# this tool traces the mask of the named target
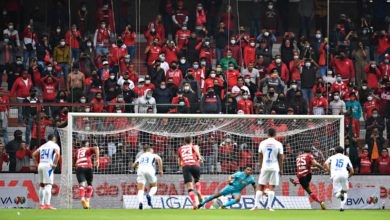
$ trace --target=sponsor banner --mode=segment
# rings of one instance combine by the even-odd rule
[[[373,188],[368,188],[352,189],[348,190],[346,203],[345,204],[344,208],[347,209],[380,209],[381,207],[380,189],[375,187],[371,187]],[[336,199],[334,199],[332,205],[334,207],[340,207],[340,201]]]
[[[19,186],[17,187],[2,187],[0,191],[0,208],[32,208],[32,205],[27,197],[28,192],[27,188]]]
[[[192,209],[193,207],[191,200],[188,196],[182,196],[153,196],[152,202],[153,208],[164,209]],[[274,209],[311,209],[311,206],[308,197],[288,196],[276,196],[272,202],[272,204]],[[249,209],[253,208],[254,204],[254,196],[245,195],[247,196],[242,196],[240,202],[233,205],[227,208],[234,209]],[[123,198],[123,207],[126,209],[137,209],[139,204],[137,196],[129,196],[125,195]],[[219,208],[220,204],[224,204],[234,198],[230,197],[224,197],[222,196],[218,198],[205,204],[204,209],[214,209]],[[269,201],[266,198],[260,202],[260,204],[264,210],[267,206]],[[151,208],[146,205],[144,201],[144,208]],[[209,196],[205,196],[203,198],[205,199]]]
[[[136,174],[98,175],[94,176],[94,191],[91,203],[91,208],[123,208],[123,195],[137,195]],[[9,174],[4,173],[0,175],[0,191],[3,191],[1,187],[7,186],[12,187],[20,186],[26,188],[28,192],[27,198],[34,204],[33,206],[38,207],[38,198],[39,182],[38,175],[34,174]],[[381,201],[386,208],[390,208],[390,176],[379,176],[372,175],[368,176],[353,176],[350,180],[350,189],[363,188],[379,188]],[[157,195],[164,196],[171,196],[186,195],[187,193],[183,182],[183,178],[181,174],[175,174],[173,175],[165,175],[162,177],[158,177],[158,188]],[[338,209],[340,205],[333,206],[334,197],[332,192],[333,188],[332,183],[329,176],[320,176],[314,175],[310,186],[312,190],[321,200],[325,201],[327,208],[333,208]],[[221,175],[201,175],[202,194],[206,195],[211,195],[221,190],[227,183],[228,175],[219,174]],[[295,186],[289,182],[289,178],[296,178],[295,176],[288,175],[282,176],[280,185],[276,189],[276,196],[308,196],[300,186]],[[59,188],[61,176],[56,174],[52,191],[52,202],[54,206],[60,207],[61,202],[60,195],[65,196],[63,189]],[[79,197],[77,181],[74,174],[72,188],[73,208],[82,208]],[[248,195],[253,197],[254,193],[252,187],[249,187],[243,191],[243,195]],[[309,199],[313,209],[320,209],[319,204]],[[256,174],[255,178],[259,178]]]

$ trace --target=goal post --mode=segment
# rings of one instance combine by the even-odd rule
[[[101,167],[93,173],[99,177],[93,181],[104,182],[135,182],[136,176],[130,165],[140,153],[145,144],[151,145],[156,153],[163,157],[165,177],[158,179],[166,187],[158,191],[158,195],[186,195],[181,182],[183,178],[176,161],[177,149],[183,142],[184,137],[192,136],[195,144],[199,145],[200,149],[206,160],[201,168],[205,187],[217,182],[221,184],[212,189],[208,187],[204,194],[214,193],[223,186],[227,175],[239,170],[244,166],[253,165],[255,178],[259,175],[257,153],[258,144],[267,137],[267,130],[274,127],[277,132],[277,139],[283,143],[286,156],[284,174],[295,175],[295,156],[307,147],[311,147],[317,160],[322,162],[333,153],[332,149],[336,146],[344,146],[344,115],[228,115],[220,114],[161,114],[101,113],[77,113],[69,112],[68,117],[68,128],[59,129],[62,155],[62,171],[60,175],[60,195],[62,199],[58,206],[62,208],[74,208],[81,207],[73,188],[76,183],[74,172],[72,154],[74,147],[80,145],[81,141],[88,140],[92,145],[101,148]],[[92,207],[103,208],[117,208],[122,206],[115,205],[109,206],[115,203],[119,203],[118,198],[100,198],[96,197],[91,200]],[[276,193],[281,193],[280,189],[276,189]]]

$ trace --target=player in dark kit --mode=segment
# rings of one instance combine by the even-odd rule
[[[93,172],[92,157],[95,153],[96,156],[94,165],[97,169],[99,165],[99,147],[90,147],[88,141],[83,141],[81,148],[77,149],[75,157],[76,161],[75,164],[76,170],[76,174],[79,185],[79,195],[84,209],[89,209],[90,206],[89,203],[93,190],[92,184],[93,178]],[[86,193],[86,198],[85,196]]]
[[[200,165],[203,161],[203,158],[200,153],[198,145],[194,145],[193,142],[192,137],[186,137],[184,140],[185,144],[178,149],[178,162],[182,169],[184,180],[184,182],[187,187],[188,193],[191,200],[193,204],[193,208],[197,210],[197,206],[195,198],[195,193],[193,187],[192,178],[194,179],[197,196],[200,203],[203,201],[201,193],[201,185],[199,181],[200,179]]]
[[[312,199],[320,204],[322,209],[325,209],[325,203],[317,198],[316,194],[312,192],[310,188],[310,184],[312,176],[312,166],[318,167],[319,169],[324,170],[326,170],[316,161],[311,153],[311,151],[309,148],[304,150],[304,153],[300,154],[296,159],[296,175],[298,179],[299,180],[295,180],[291,178],[290,177],[290,182],[295,186],[299,184],[301,184],[302,188],[307,192]]]

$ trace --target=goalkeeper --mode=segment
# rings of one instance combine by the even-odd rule
[[[200,204],[199,203],[198,208],[200,208],[206,204],[208,202],[221,196],[225,196],[231,194],[233,198],[226,203],[221,206],[222,209],[227,209],[225,208],[239,202],[241,198],[241,192],[247,185],[251,184],[253,187],[254,191],[256,191],[255,180],[253,176],[252,175],[252,168],[248,165],[243,172],[237,172],[232,175],[228,178],[229,183],[230,184],[225,187],[219,192],[215,194],[210,196]]]

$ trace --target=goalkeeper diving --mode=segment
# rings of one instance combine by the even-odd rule
[[[243,172],[237,172],[232,175],[228,177],[229,184],[225,187],[219,192],[215,194],[208,197],[208,198],[198,205],[198,209],[204,206],[206,203],[211,201],[221,196],[225,196],[231,194],[233,198],[221,206],[220,208],[224,209],[239,202],[241,198],[241,193],[244,188],[249,185],[253,186],[254,191],[256,191],[256,185],[254,177],[252,175],[252,168],[248,165]]]

